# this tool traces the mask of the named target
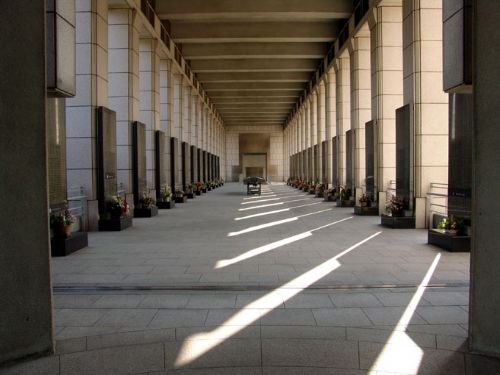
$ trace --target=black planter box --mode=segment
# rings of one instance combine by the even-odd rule
[[[51,238],[51,254],[53,257],[66,256],[76,251],[88,246],[88,237],[87,232],[73,232],[70,238],[65,239],[55,238]]]
[[[213,190],[209,187],[205,190],[209,191]]]
[[[364,206],[366,207],[360,206],[355,206],[354,209],[354,213],[355,215],[366,216],[379,216],[378,207],[370,207]]]
[[[123,230],[132,226],[132,217],[128,216],[121,216],[120,218],[110,219],[101,219],[98,224],[99,226],[99,231],[119,231]]]
[[[316,192],[315,195],[316,198],[324,198],[324,193],[322,192]]]
[[[155,207],[147,208],[134,208],[134,217],[137,218],[149,218],[158,215],[158,207],[154,206]]]
[[[382,215],[381,216],[381,225],[391,228],[396,229],[415,229],[415,217],[412,216],[408,217],[399,217],[389,216],[384,214]]]
[[[337,207],[353,207],[355,206],[355,202],[352,200],[346,200],[348,201],[337,199],[336,204]]]
[[[441,248],[451,252],[470,252],[470,236],[463,236],[453,235],[446,233],[442,230],[438,229],[428,229],[428,244],[436,245]]]
[[[187,201],[187,196],[185,195],[182,197],[175,197],[175,203],[186,203]]]
[[[195,194],[193,193],[187,193],[187,198],[189,199],[193,199],[195,198]]]
[[[171,209],[175,207],[175,201],[172,200],[167,202],[165,201],[157,201],[157,207],[160,209]]]
[[[196,192],[195,190],[195,194],[198,196],[201,196],[201,190],[197,190]]]
[[[206,189],[202,189],[203,194],[204,193],[207,193],[207,189],[205,188]]]

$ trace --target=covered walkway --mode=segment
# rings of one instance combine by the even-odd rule
[[[444,253],[426,243],[426,232],[419,230],[398,231],[383,229],[376,218],[353,216],[350,208],[336,208],[330,203],[281,184],[266,186],[261,197],[246,197],[244,186],[230,183],[206,196],[199,197],[173,210],[163,210],[156,218],[136,220],[133,228],[121,233],[91,233],[89,247],[69,257],[53,259],[55,318],[58,356],[40,360],[58,367],[62,373],[140,373],[184,368],[203,369],[203,373],[225,374],[336,373],[366,373],[370,370],[402,373],[465,374],[468,300],[468,275],[469,253]]]

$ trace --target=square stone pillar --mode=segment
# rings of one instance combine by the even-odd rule
[[[391,181],[396,179],[396,162],[395,129],[396,123],[395,110],[403,105],[403,69],[402,46],[402,1],[381,1],[377,6],[373,8],[369,18],[371,47],[372,118],[376,123],[375,148],[375,191],[380,193],[379,205],[381,212],[385,206],[386,191]]]
[[[191,137],[189,143],[194,146],[196,146],[198,142],[198,125],[199,117],[198,119],[199,113],[198,109],[199,107],[198,102],[199,98],[197,90],[193,89],[192,88],[191,95]]]
[[[350,128],[351,121],[350,120],[351,111],[350,113],[350,97],[350,63],[349,54],[345,50],[342,55],[334,60],[334,68],[335,70],[337,83],[336,88],[336,132],[338,139],[338,168],[339,184],[346,184],[346,157],[345,134]]]
[[[97,2],[90,0],[76,1],[76,97],[66,99],[66,136],[67,158],[67,177],[68,187],[83,187],[87,195],[88,230],[97,230],[99,217],[97,197],[96,140],[96,107],[101,106],[108,107],[108,8],[106,2]]]
[[[172,69],[172,60],[168,59],[160,59],[160,111],[159,109],[160,120],[159,125],[161,130],[165,133],[165,137],[171,137],[172,131],[173,105],[173,77],[171,67]],[[167,140],[165,150],[165,174],[167,177],[168,184],[171,185],[171,166],[170,145],[169,138]]]
[[[182,136],[181,138],[182,142],[190,142],[191,136],[191,87],[190,83],[188,79],[184,77],[183,81],[182,94]]]
[[[46,133],[46,96],[45,1],[32,1],[26,2],[8,1],[2,2],[0,43],[3,48],[3,55],[0,61],[2,80],[0,87],[1,118],[0,157],[0,206],[2,210],[0,217],[0,284],[2,288],[0,299],[0,363],[14,360],[29,356],[38,356],[52,353],[54,349],[52,311],[52,291],[51,287],[48,204],[48,179]],[[58,371],[57,361],[54,368],[46,371]]]
[[[332,186],[334,183],[333,179],[332,162],[333,157],[332,152],[332,138],[337,135],[336,120],[336,76],[335,71],[333,68],[327,73],[326,90],[326,137],[328,153],[327,160],[327,183]]]
[[[315,150],[315,146],[317,143],[317,136],[318,104],[318,94],[316,90],[311,92],[310,107],[310,145],[312,148],[312,164],[311,162],[312,172],[311,170],[312,181],[315,182],[318,178],[318,161],[319,161],[316,157]]]
[[[318,170],[318,174],[317,178],[320,183],[323,183],[327,176],[323,176],[323,171],[324,167],[323,160],[323,155],[322,142],[326,140],[326,98],[325,81],[322,80],[318,85],[317,106],[317,141],[319,153],[318,158],[319,163]]]
[[[180,140],[182,136],[182,82],[183,78],[182,74],[173,71],[173,112],[171,128],[171,136],[176,138]]]
[[[149,189],[154,188],[155,184],[154,178],[155,174],[155,144],[154,139],[156,130],[160,130],[160,115],[159,111],[160,105],[160,59],[157,50],[159,42],[155,39],[140,39],[139,46],[139,68],[140,90],[139,94],[140,100],[140,121],[144,123],[146,127],[146,152],[147,184]]]
[[[370,53],[370,35],[368,25],[365,24],[354,37],[350,39],[348,46],[350,56],[351,112],[351,129],[354,129],[354,152],[353,156],[354,172],[354,186],[356,190],[362,189],[366,186],[365,149],[365,123],[371,120]],[[360,197],[355,197],[356,200]]]
[[[404,86],[404,104],[410,104],[411,134],[414,150],[410,176],[413,176],[413,183],[410,182],[410,201],[415,197],[415,206],[416,228],[426,228],[429,222],[426,211],[426,197],[431,183],[447,183],[448,173],[448,95],[443,90],[442,28],[442,2],[438,1],[433,2],[412,0],[403,0],[403,64]]]
[[[108,36],[109,58],[108,74],[109,108],[116,112],[117,127],[116,131],[117,143],[117,184],[122,184],[127,194],[132,193],[132,122],[139,119],[139,43],[138,18],[135,10],[127,8],[111,8],[108,13]]]
[[[475,352],[500,358],[500,328],[498,316],[500,309],[500,255],[498,243],[500,243],[499,220],[500,201],[496,197],[500,188],[500,135],[497,120],[500,115],[500,107],[497,102],[500,92],[500,74],[498,62],[500,58],[498,19],[500,12],[500,5],[499,1],[483,0],[475,0],[474,5],[473,21],[474,27],[473,43],[474,111],[473,156],[472,219],[471,280],[469,323],[469,341],[470,349]],[[477,368],[471,362],[471,373],[487,373],[488,370]],[[492,367],[489,373],[494,373],[496,367]]]

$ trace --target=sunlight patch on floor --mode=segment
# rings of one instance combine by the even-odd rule
[[[317,202],[315,203],[307,204],[295,206],[278,210],[276,210],[255,214],[242,217],[238,217],[234,219],[236,221],[249,219],[262,216],[270,215],[283,212],[287,212],[293,209],[311,206],[323,203],[321,202]]]
[[[263,205],[255,206],[244,208],[238,209],[238,211],[243,211],[261,208],[273,206],[282,205],[286,203],[286,204],[294,202],[302,201],[306,200],[310,200],[312,198],[301,198],[303,199],[290,200],[292,201],[274,203]]]
[[[292,298],[333,271],[340,267],[339,258],[345,255],[374,238],[383,232],[377,232],[360,241],[334,257],[326,261],[260,298],[248,304],[227,320],[213,331],[195,334],[187,338],[182,344],[175,362],[175,367],[181,367],[191,363],[207,353],[225,340],[209,340],[215,336],[218,337],[230,338],[255,322],[271,311]],[[260,309],[263,303],[269,305],[270,309]],[[295,285],[302,285],[302,287],[295,287]]]
[[[388,372],[393,372],[409,374],[417,374],[423,357],[423,350],[413,341],[409,335],[405,332],[436,268],[442,253],[438,253],[435,257],[424,278],[420,284],[397,324],[395,326],[383,349],[370,369],[370,374],[375,374],[381,371]]]

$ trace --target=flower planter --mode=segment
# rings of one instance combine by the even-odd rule
[[[175,201],[171,200],[172,201],[158,201],[157,203],[157,207],[160,209],[171,209],[175,207]]]
[[[440,229],[428,229],[428,244],[434,245],[451,252],[470,252],[470,236],[460,236],[456,234],[452,234],[448,231]]]
[[[207,193],[207,189],[205,188],[203,189],[202,190],[203,193]]]
[[[55,237],[51,239],[51,254],[53,257],[66,256],[76,251],[88,246],[88,237],[87,232],[75,232],[68,238],[57,238]]]
[[[355,206],[355,202],[352,200],[345,200],[337,199],[336,204],[337,207],[353,207]]]
[[[71,237],[71,234],[72,228],[71,224],[67,225],[60,223],[59,224],[55,224],[53,229],[54,233],[54,237],[60,239],[67,239]]]
[[[157,215],[158,215],[158,208],[155,206],[147,208],[134,208],[134,217],[137,218],[146,218],[153,217]]]
[[[186,194],[188,199],[193,199],[195,198],[195,194],[193,193],[188,193]]]
[[[354,209],[354,213],[355,215],[364,216],[379,216],[378,207],[359,206],[355,206]]]
[[[411,216],[389,216],[384,214],[382,215],[381,216],[381,225],[391,228],[396,229],[415,229],[415,217]]]
[[[187,201],[187,196],[185,195],[181,197],[175,197],[175,203],[186,203]]]
[[[196,192],[195,190],[195,194],[198,196],[201,196],[201,190],[197,190]]]
[[[120,231],[132,226],[132,217],[128,216],[120,216],[119,218],[103,219],[99,220],[98,224],[99,228],[99,231]]]

